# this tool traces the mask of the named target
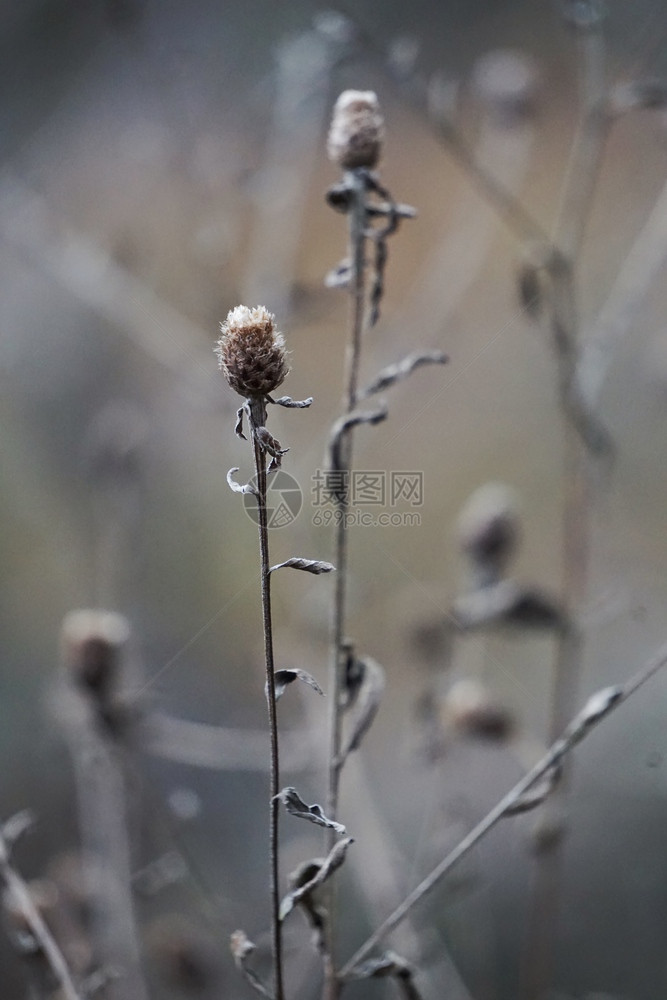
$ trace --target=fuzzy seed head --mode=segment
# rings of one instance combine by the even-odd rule
[[[261,397],[280,386],[289,371],[283,336],[276,330],[275,317],[262,306],[251,308],[240,305],[230,311],[226,319],[221,325],[221,335],[215,349],[219,362],[219,366],[231,388],[244,397]]]
[[[327,142],[327,150],[330,160],[344,169],[350,170],[361,167],[374,168],[379,160],[384,133],[384,122],[379,107],[377,95],[371,91],[346,90],[340,95],[334,107],[332,121]]]

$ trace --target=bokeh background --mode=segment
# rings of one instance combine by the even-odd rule
[[[265,717],[255,527],[224,480],[231,465],[250,475],[250,450],[232,434],[237,400],[220,378],[212,351],[221,319],[239,301],[273,310],[293,355],[286,393],[316,398],[311,410],[271,412],[273,430],[290,449],[284,466],[300,483],[305,501],[297,521],[271,534],[273,562],[298,555],[331,558],[332,531],[313,522],[312,476],[322,465],[329,426],[339,412],[347,311],[345,293],[324,288],[324,276],[345,254],[345,222],[323,202],[337,174],[324,151],[330,108],[342,88],[374,89],[382,102],[388,131],[381,179],[420,213],[392,238],[381,322],[365,341],[363,381],[417,347],[448,352],[449,367],[423,369],[389,393],[390,419],[357,435],[358,468],[422,471],[425,479],[420,526],[354,529],[349,630],[359,648],[384,664],[389,681],[381,712],[349,777],[343,807],[358,859],[340,881],[346,952],[415,882],[521,773],[515,747],[455,741],[435,766],[420,758],[419,696],[442,651],[433,641],[462,580],[454,523],[470,491],[489,479],[507,482],[520,495],[524,529],[517,575],[558,592],[562,576],[563,430],[549,340],[519,307],[515,278],[524,249],[447,150],[400,77],[423,77],[481,164],[526,206],[547,232],[553,228],[577,122],[577,40],[560,4],[517,0],[405,4],[360,0],[343,17],[316,2],[116,0],[31,2],[1,6],[0,353],[2,432],[0,613],[2,622],[0,815],[30,807],[38,820],[15,857],[26,878],[43,877],[78,844],[73,780],[60,694],[59,635],[63,615],[75,607],[112,607],[133,625],[128,686],[144,710],[229,729],[199,767],[174,745],[171,758],[139,751],[133,764],[147,788],[136,850],[137,871],[175,850],[180,860],[173,881],[138,898],[152,997],[251,995],[226,956],[228,934],[238,926],[266,945]],[[623,116],[609,135],[577,271],[582,330],[592,330],[649,219],[655,236],[639,281],[639,299],[606,372],[599,405],[618,449],[614,468],[594,490],[592,561],[581,699],[595,687],[624,680],[665,639],[667,347],[664,338],[666,118],[660,107]],[[666,737],[667,680],[658,677],[576,753],[553,999],[655,1000],[667,988]],[[500,828],[419,913],[425,962],[442,978],[424,995],[499,1000],[516,996],[529,891],[532,817]],[[530,742],[544,741],[553,671],[553,642],[520,636],[457,642],[450,670],[483,678]],[[331,579],[285,574],[274,586],[278,661],[325,679]],[[605,31],[609,78],[621,82],[667,74],[667,15],[659,0],[608,1]],[[288,734],[285,778],[311,802],[324,799],[322,753]],[[280,703],[285,731],[324,731],[326,707],[308,689]],[[316,995],[316,964],[305,958],[308,932],[295,916],[290,955],[301,996]],[[322,849],[319,837],[286,818],[285,870]],[[0,953],[5,996],[25,997],[22,963],[5,942]],[[497,94],[518,73],[530,99],[525,114],[506,114]],[[180,947],[212,972],[185,982]],[[511,49],[514,61],[495,79],[487,56]],[[367,907],[359,873],[365,868],[377,890]],[[443,963],[442,939],[452,951],[459,973]]]

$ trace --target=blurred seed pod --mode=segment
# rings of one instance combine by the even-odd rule
[[[63,622],[61,636],[63,661],[70,674],[75,685],[103,705],[108,705],[117,685],[121,653],[130,636],[129,623],[125,617],[117,613],[95,609],[80,609],[68,613]]]
[[[512,49],[498,49],[486,53],[477,60],[473,68],[472,89],[478,98],[496,118],[505,124],[511,124],[532,112],[536,104],[539,88],[539,71],[536,62],[525,53]]]
[[[458,539],[463,552],[471,562],[478,584],[488,584],[501,578],[508,563],[516,550],[520,534],[519,504],[515,492],[502,483],[490,482],[478,488],[469,498],[459,515],[457,526]]]
[[[503,742],[510,738],[513,734],[515,728],[513,719],[509,711],[494,700],[488,688],[478,680],[464,679],[456,682],[451,686],[444,699],[442,706],[443,721],[445,725],[455,729],[460,735],[483,740]]]
[[[327,140],[327,151],[330,160],[346,170],[351,170],[363,167],[374,169],[379,159],[384,135],[384,124],[377,96],[373,91],[346,90],[338,98],[334,107],[332,120]]]

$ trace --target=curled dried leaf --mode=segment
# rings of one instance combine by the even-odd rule
[[[383,369],[374,381],[368,385],[361,395],[367,397],[384,390],[407,377],[418,367],[429,364],[446,364],[449,360],[448,356],[442,352],[434,350],[425,352],[414,352],[398,362]]]
[[[234,431],[236,436],[244,440],[247,440],[246,436],[243,430],[243,424],[245,409],[245,404],[237,409],[236,420]]]
[[[319,695],[325,695],[319,684],[313,676],[304,670],[298,669],[281,669],[274,672],[275,698],[276,701],[280,698],[288,686],[296,680],[300,680],[312,687]]]
[[[341,471],[344,466],[342,458],[342,446],[347,434],[356,426],[363,424],[375,425],[386,419],[388,412],[386,407],[371,411],[357,411],[343,416],[336,421],[332,427],[329,446],[330,456],[330,466],[332,471]]]
[[[247,961],[249,957],[255,950],[256,946],[247,936],[243,930],[237,930],[230,936],[230,948],[236,965],[249,983],[256,991],[269,1000],[273,1000],[272,994],[253,970],[248,967]]]
[[[369,657],[355,659],[354,670],[360,677],[360,681],[355,681],[356,692],[353,699],[349,704],[352,710],[349,726],[349,734],[339,758],[339,767],[351,752],[358,748],[375,718],[380,705],[385,685],[385,673],[379,663]]]
[[[420,995],[414,983],[414,970],[408,962],[393,951],[388,951],[376,958],[368,960],[353,970],[347,978],[351,980],[357,980],[380,977],[390,977],[396,979],[402,994],[408,1000],[419,1000]]]
[[[556,787],[562,775],[562,767],[558,762],[544,774],[541,780],[517,798],[505,811],[506,816],[518,815],[530,811],[543,803]]]
[[[345,826],[327,818],[319,804],[308,805],[299,795],[294,787],[288,785],[274,797],[282,802],[289,813],[295,817],[305,819],[317,825],[334,830],[343,836],[346,832]]]
[[[300,557],[293,557],[283,562],[272,566],[269,571],[270,573],[282,568],[291,568],[317,575],[334,571],[335,567],[330,563],[323,561],[305,559]]]
[[[624,692],[622,686],[610,686],[598,691],[589,697],[583,708],[569,725],[566,733],[566,737],[570,745],[583,739],[587,732],[606,716],[624,696]]]
[[[256,488],[250,483],[242,485],[235,482],[233,478],[234,474],[240,470],[237,466],[229,470],[227,474],[227,483],[234,493],[258,495]]]
[[[312,868],[304,869],[304,873],[310,874],[310,878],[294,888],[284,897],[280,905],[279,917],[283,921],[295,906],[309,897],[311,893],[329,879],[334,872],[343,864],[347,850],[353,839],[348,837],[337,842],[324,860],[316,859],[311,863]]]
[[[262,449],[275,459],[279,459],[290,450],[286,448],[283,449],[279,441],[269,432],[267,428],[263,426],[259,426],[254,429],[255,436]]]
[[[283,396],[275,400],[270,397],[267,397],[268,401],[276,405],[279,405],[288,408],[307,408],[311,406],[313,402],[313,397],[309,397],[303,400],[295,400],[288,396]]]

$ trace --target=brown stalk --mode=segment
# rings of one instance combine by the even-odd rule
[[[333,820],[337,820],[341,773],[342,697],[346,659],[345,651],[346,613],[349,555],[347,515],[349,503],[348,491],[343,489],[339,505],[335,536],[335,553],[334,560],[337,570],[333,602],[332,642],[329,673],[330,707],[330,736],[327,814]],[[356,407],[358,396],[359,369],[366,308],[365,261],[366,188],[363,170],[352,170],[345,174],[350,193],[350,204],[348,214],[348,233],[349,255],[351,261],[349,335],[345,366],[345,388],[343,400],[344,413],[349,415]],[[334,888],[329,882],[327,897],[329,916],[327,927],[326,951],[324,956],[325,978],[324,997],[328,1000],[336,1000],[340,990],[335,970]],[[341,446],[341,478],[345,485],[349,480],[353,451],[353,430],[349,429]],[[330,833],[329,848],[333,845],[335,837]]]
[[[256,491],[261,571],[261,594],[266,676],[266,685],[270,739],[270,819],[269,823],[271,896],[272,947],[274,978],[274,1000],[284,1000],[282,945],[282,929],[279,915],[280,899],[279,868],[279,801],[277,796],[280,789],[279,749],[275,692],[273,641],[271,606],[269,545],[268,540],[267,483],[266,455],[253,431],[253,447],[256,481]],[[266,404],[262,399],[251,401],[251,423],[262,428],[266,421]]]

